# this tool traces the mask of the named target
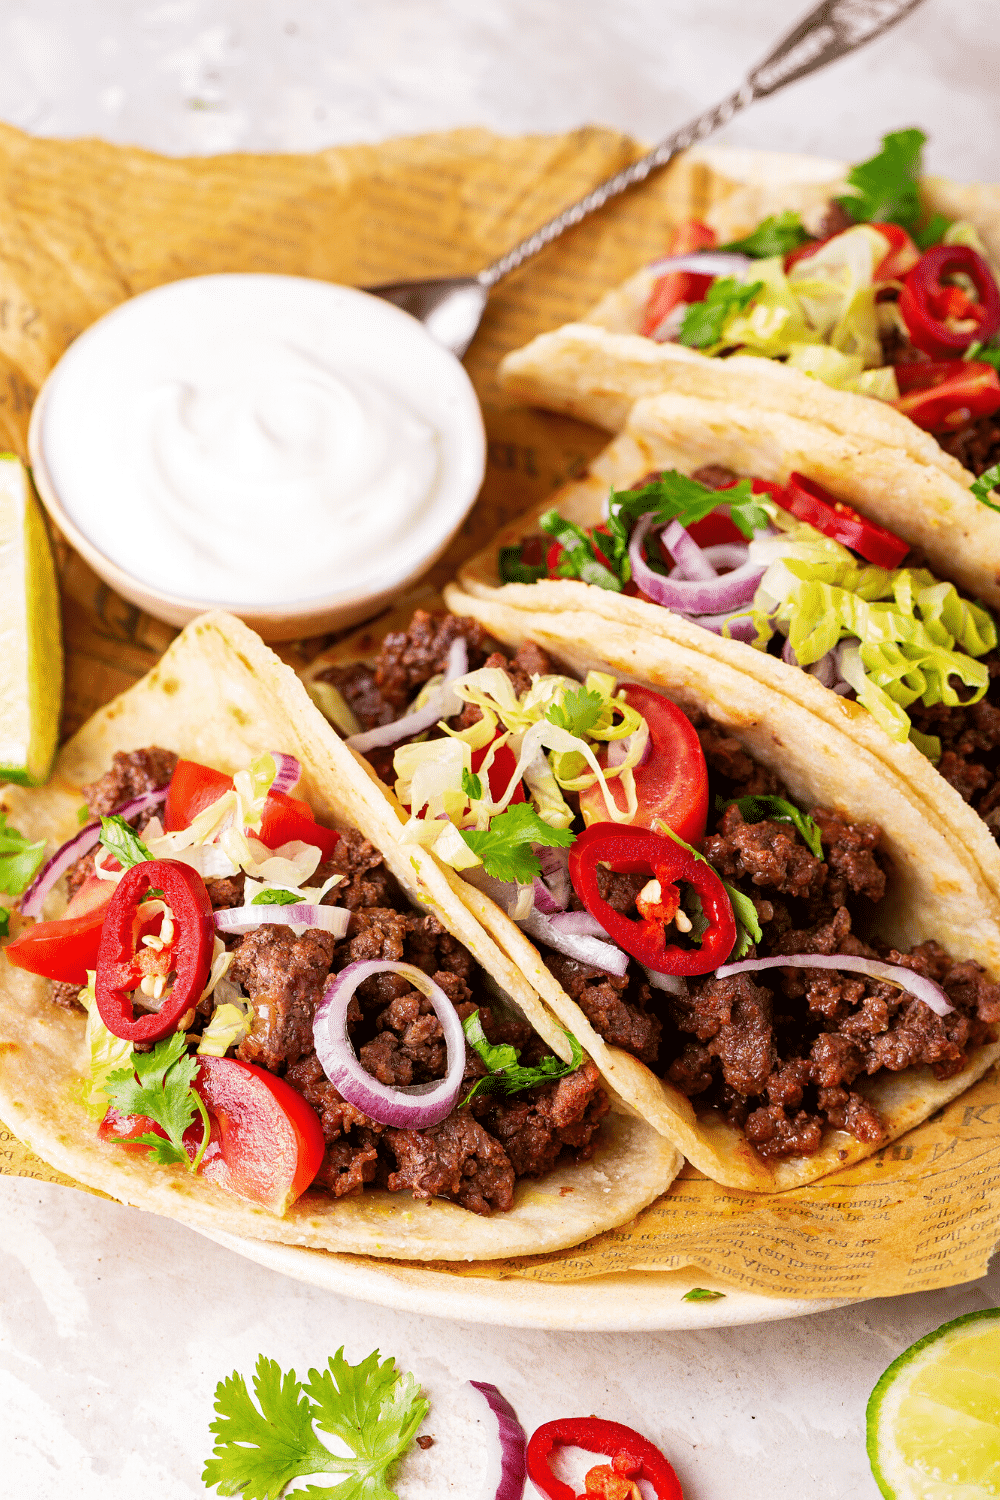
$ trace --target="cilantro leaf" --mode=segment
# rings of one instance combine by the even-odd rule
[[[945,215],[941,213],[935,213],[925,226],[915,229],[912,233],[912,237],[920,250],[925,251],[940,242],[952,221]]]
[[[552,703],[544,716],[553,724],[580,738],[585,738],[598,722],[606,705],[600,693],[582,686],[578,689],[565,693],[561,704]]]
[[[117,859],[122,870],[127,870],[140,863],[152,860],[152,855],[135,832],[120,814],[101,818],[102,830],[100,838],[100,844]]]
[[[292,892],[286,890],[267,888],[257,893],[251,901],[250,905],[276,905],[283,906],[300,904],[302,898]]]
[[[148,1053],[133,1053],[129,1068],[109,1074],[103,1086],[110,1103],[119,1113],[146,1116],[165,1131],[167,1140],[151,1131],[134,1139],[136,1143],[150,1146],[153,1160],[160,1164],[183,1164],[193,1171],[199,1162],[201,1153],[191,1162],[182,1138],[198,1112],[203,1116],[206,1145],[209,1127],[203,1104],[192,1087],[199,1065],[197,1057],[188,1055],[185,1032],[176,1032],[162,1040]]]
[[[854,192],[835,201],[855,222],[892,222],[908,230],[914,229],[920,216],[918,184],[923,146],[928,138],[919,128],[888,133],[883,138],[881,150],[872,158],[853,167],[846,177]]]
[[[207,1460],[201,1479],[227,1497],[241,1492],[245,1500],[277,1500],[290,1482],[313,1473],[344,1477],[332,1487],[309,1487],[296,1493],[331,1500],[398,1500],[386,1482],[386,1475],[410,1444],[429,1407],[412,1375],[398,1372],[392,1359],[379,1363],[377,1350],[355,1367],[348,1365],[340,1348],[324,1371],[310,1370],[304,1386],[292,1370],[283,1375],[276,1362],[259,1356],[253,1380],[257,1406],[249,1394],[244,1378],[237,1372],[217,1385],[215,1407],[219,1418],[209,1425],[215,1437],[213,1457]],[[349,1455],[334,1453],[318,1438],[317,1427],[339,1439],[350,1451]]]
[[[800,810],[796,805],[781,797],[769,795],[750,795],[737,799],[716,799],[717,810],[721,811],[731,805],[735,805],[746,822],[758,822],[766,819],[793,825],[813,855],[822,860],[822,844],[819,826],[812,817]]]
[[[725,323],[731,315],[744,310],[763,289],[764,283],[759,281],[748,284],[741,283],[734,277],[724,277],[713,282],[702,301],[688,305],[677,337],[681,344],[695,348],[708,348],[721,340]]]
[[[768,216],[746,237],[728,243],[719,247],[720,251],[741,252],[754,258],[768,258],[785,255],[809,241],[811,237],[804,227],[798,214],[790,209],[777,215]]]
[[[41,864],[45,853],[45,840],[32,842],[17,829],[8,825],[6,813],[0,811],[0,891],[12,897],[22,894],[30,884]]]
[[[962,356],[963,361],[972,361],[990,364],[995,369],[1000,370],[1000,346],[993,342],[985,345],[981,342],[977,341],[971,344]]]
[[[975,498],[992,510],[1000,511],[1000,504],[994,494],[995,490],[1000,484],[1000,462],[985,471],[971,486],[971,492]]]
[[[4,906],[0,906],[0,938],[5,938],[9,936],[10,909]]]
[[[544,549],[541,554],[540,560],[536,562],[528,562],[525,555],[526,543],[500,548],[498,558],[498,570],[500,581],[506,583],[511,582],[532,583],[547,576],[547,564]]]
[[[622,592],[622,583],[619,577],[597,558],[595,541],[583,528],[559,515],[555,509],[550,509],[540,519],[539,525],[561,545],[563,552],[556,566],[557,576],[567,578],[578,578],[583,581],[614,592]]]
[[[726,1294],[719,1291],[697,1287],[683,1295],[682,1300],[695,1302],[696,1301],[713,1301],[725,1298]]]
[[[463,767],[461,784],[463,792],[473,801],[481,800],[483,796],[483,787],[481,778],[467,769]]]
[[[535,1068],[519,1067],[519,1052],[509,1044],[492,1045],[486,1036],[476,1009],[463,1023],[466,1040],[489,1069],[489,1073],[475,1083],[463,1102],[467,1104],[478,1092],[497,1093],[508,1095],[569,1075],[582,1064],[583,1052],[578,1041],[570,1031],[563,1030],[571,1045],[571,1061],[566,1063],[553,1053],[545,1055]]]
[[[539,816],[529,802],[510,805],[503,813],[493,818],[488,830],[460,830],[462,838],[482,861],[487,874],[499,879],[526,884],[542,873],[540,861],[530,848],[533,843],[557,847],[569,847],[575,838],[568,829],[554,829]]]

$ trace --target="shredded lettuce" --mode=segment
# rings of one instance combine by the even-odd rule
[[[826,342],[842,353],[860,358],[863,368],[882,365],[875,300],[874,270],[889,250],[888,240],[872,225],[859,225],[836,236],[812,255],[796,263],[788,273],[788,283],[815,338]]]
[[[101,1018],[97,1008],[94,988],[96,977],[95,971],[87,971],[88,984],[79,993],[79,1000],[87,1012],[85,1043],[89,1056],[89,1075],[82,1080],[81,1101],[88,1114],[95,1120],[103,1119],[110,1101],[104,1090],[104,1084],[109,1075],[127,1066],[133,1050],[133,1042],[118,1037],[109,1030]]]

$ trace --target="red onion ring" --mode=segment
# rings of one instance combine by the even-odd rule
[[[553,919],[536,910],[518,924],[529,935],[571,958],[613,974],[617,977],[624,977],[628,968],[629,959],[627,954],[613,944],[589,935],[565,934],[552,927]]]
[[[281,752],[270,752],[276,766],[276,773],[269,791],[289,794],[301,776],[301,766],[299,762],[294,756]]]
[[[679,520],[673,519],[661,533],[660,541],[673,558],[682,578],[693,581],[710,581],[718,577],[717,570]]]
[[[715,277],[738,276],[750,269],[753,264],[752,258],[739,252],[721,252],[703,251],[663,258],[648,265],[647,270],[661,275],[678,271],[690,271]]]
[[[565,911],[550,917],[551,928],[563,935],[599,937],[611,941],[609,934],[599,921],[587,911]]]
[[[339,941],[347,935],[350,913],[346,908],[301,902],[296,904],[282,905],[261,904],[222,909],[214,912],[215,926],[219,932],[228,935],[242,935],[266,924],[293,925],[302,924],[331,932]]]
[[[376,1122],[392,1127],[420,1130],[440,1122],[452,1111],[461,1089],[466,1059],[464,1032],[457,1012],[443,990],[421,970],[409,964],[370,960],[352,963],[328,981],[313,1021],[314,1047],[325,1074],[346,1100]],[[447,1059],[446,1077],[424,1084],[401,1088],[385,1086],[364,1069],[347,1035],[348,1005],[360,983],[377,973],[401,974],[430,1001],[443,1029]]]
[[[749,604],[766,569],[764,565],[747,562],[744,566],[710,581],[671,579],[654,571],[646,562],[642,554],[643,543],[656,518],[652,513],[641,518],[632,533],[629,544],[629,556],[634,582],[653,601],[667,608],[693,615],[713,614],[722,611],[732,613]]]
[[[542,868],[542,877],[552,899],[560,910],[565,909],[573,892],[568,871],[569,849],[543,845],[537,847],[536,851]]]
[[[858,973],[896,985],[920,1000],[939,1016],[944,1016],[954,1010],[942,988],[935,982],[904,967],[858,956],[843,954],[826,955],[808,954],[797,954],[744,960],[717,968],[715,977],[724,978],[737,973],[784,967],[831,969]]]
[[[728,542],[715,544],[701,549],[703,556],[718,570],[732,571],[741,566],[749,559],[749,543]]]
[[[511,1405],[495,1386],[487,1382],[469,1381],[469,1386],[480,1395],[495,1423],[495,1437],[487,1437],[488,1453],[487,1470],[479,1500],[522,1500],[527,1475],[526,1464],[526,1435]]]
[[[461,711],[464,705],[449,684],[468,672],[468,647],[464,637],[458,637],[451,643],[444,680],[421,709],[403,716],[388,725],[380,726],[347,738],[345,743],[363,756],[373,749],[386,747],[408,739],[431,728],[442,718],[448,718]]]
[[[748,643],[755,639],[757,632],[752,619],[748,616],[735,616],[726,612],[721,614],[691,615],[684,616],[692,622],[721,636],[726,630],[728,638]]]
[[[99,820],[88,824],[61,846],[42,868],[20,902],[20,912],[24,917],[41,918],[44,900],[63,873],[99,843],[102,826]],[[123,816],[127,820],[150,807],[158,805],[165,800],[168,791],[165,787],[141,795],[117,806],[112,815]]]
[[[535,909],[546,915],[550,915],[562,912],[564,908],[554,898],[549,888],[541,877],[535,876],[533,883],[534,903]]]

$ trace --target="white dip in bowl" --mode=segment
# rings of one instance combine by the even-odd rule
[[[131,601],[178,626],[214,605],[229,608],[271,638],[287,638],[353,623],[373,613],[433,563],[453,536],[476,498],[485,465],[485,436],[476,395],[462,365],[405,312],[363,292],[318,280],[266,274],[226,274],[177,281],[141,294],[99,319],[70,346],[47,380],[34,409],[29,442],[39,491],[57,525],[106,582]]]

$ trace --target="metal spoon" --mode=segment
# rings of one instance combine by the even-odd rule
[[[607,202],[667,164],[676,155],[721,128],[749,104],[849,54],[878,37],[918,7],[922,0],[822,0],[748,75],[735,93],[662,141],[643,156],[568,207],[476,275],[403,282],[370,287],[366,290],[391,302],[423,322],[434,338],[461,358],[479,327],[490,290],[500,279]]]

